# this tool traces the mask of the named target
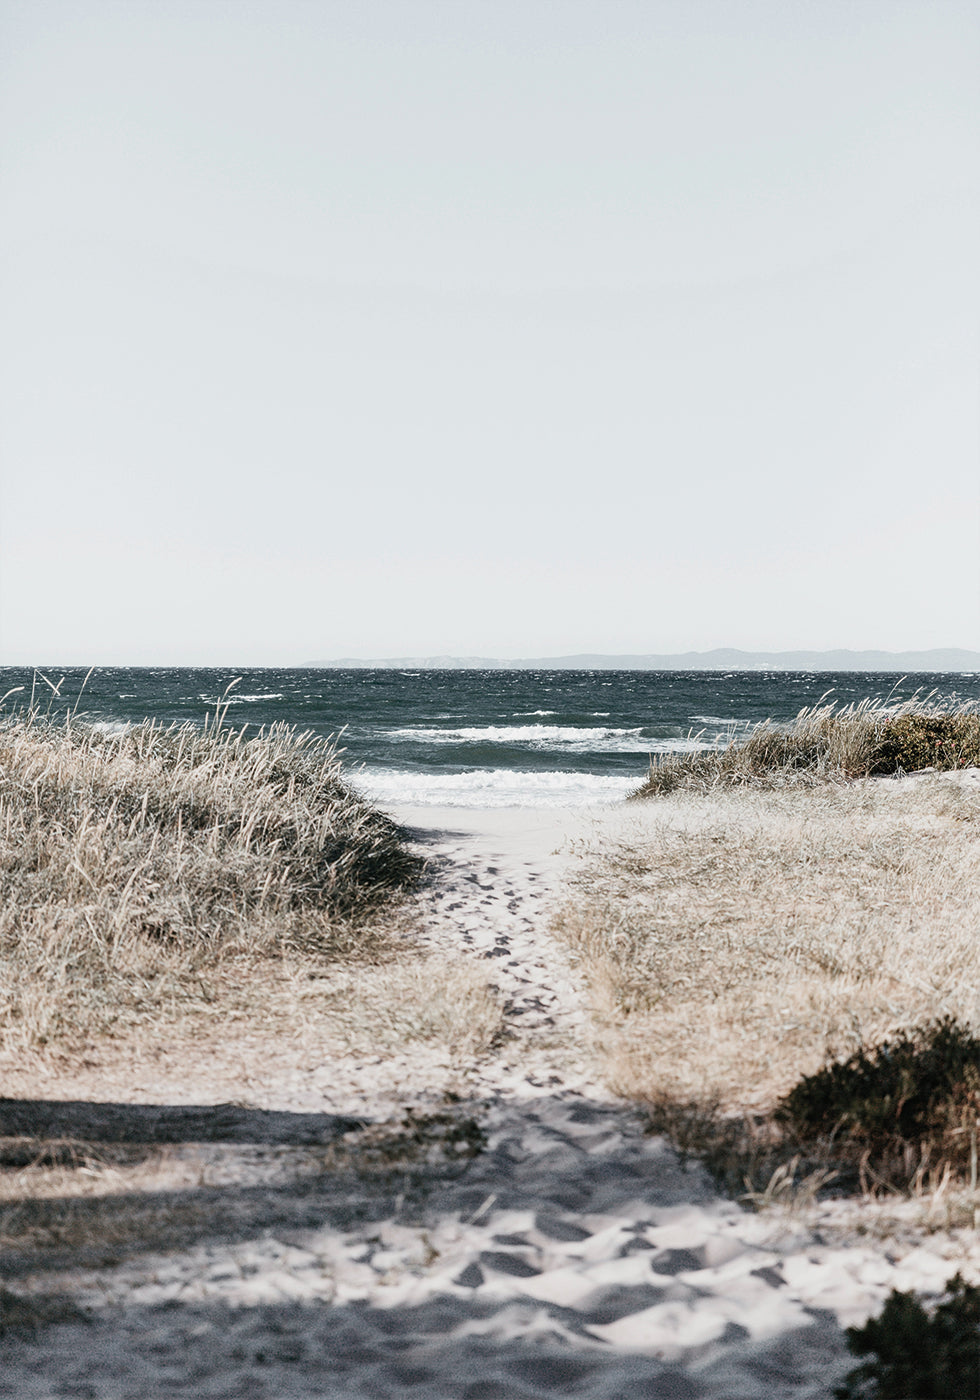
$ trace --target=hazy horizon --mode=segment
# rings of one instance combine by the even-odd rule
[[[7,394],[0,434],[0,664],[299,665],[309,656],[665,654],[730,646],[749,651],[980,649],[980,168],[980,10],[963,0],[825,0],[820,5],[640,0],[336,0],[316,7],[299,1],[0,0],[0,355]]]
[[[435,654],[376,657],[353,656],[311,659],[268,665],[227,662],[186,667],[148,663],[119,663],[87,667],[82,664],[39,659],[26,663],[0,663],[0,670],[29,673],[33,670],[43,691],[45,675],[49,684],[60,690],[66,676],[55,679],[59,671],[67,672],[73,684],[86,671],[89,676],[119,670],[220,670],[233,679],[233,671],[284,670],[304,671],[350,667],[358,669],[415,667],[459,669],[584,670],[590,669],[720,671],[744,670],[769,670],[924,674],[968,671],[980,674],[980,651],[954,647],[901,651],[834,649],[819,651],[807,649],[760,651],[721,647],[708,650],[671,653],[619,653],[581,652],[535,656],[504,656]]]

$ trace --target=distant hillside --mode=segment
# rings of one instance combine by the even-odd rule
[[[346,658],[308,663],[315,667],[353,669],[529,669],[582,670],[833,671],[903,673],[936,672],[980,672],[980,652],[951,648],[899,652],[838,650],[825,651],[752,652],[724,648],[704,652],[622,655],[595,654],[513,659],[441,656],[374,659]]]

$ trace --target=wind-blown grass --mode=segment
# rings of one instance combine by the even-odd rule
[[[833,703],[802,710],[790,726],[764,721],[745,739],[731,742],[724,750],[662,756],[652,761],[646,782],[631,796],[640,799],[664,795],[679,788],[705,792],[717,787],[812,785],[824,782],[917,771],[929,767],[946,770],[980,764],[980,715],[974,706],[944,704],[917,697],[899,706],[872,699],[839,709]]]
[[[362,799],[342,778],[340,756],[331,743],[280,725],[256,738],[220,727],[220,713],[210,727],[142,725],[113,733],[68,719],[57,728],[31,712],[0,724],[0,1044],[28,1046],[75,1039],[110,1027],[116,1019],[183,999],[205,969],[237,956],[256,958],[299,949],[349,955],[417,879],[422,862],[407,848],[393,822]]]

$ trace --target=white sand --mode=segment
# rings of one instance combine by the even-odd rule
[[[424,808],[397,812],[435,860],[434,881],[425,894],[427,943],[446,957],[486,960],[507,1003],[507,1036],[490,1055],[453,1068],[462,1100],[451,1111],[479,1119],[488,1136],[485,1149],[472,1158],[371,1177],[321,1172],[273,1199],[258,1188],[237,1229],[164,1254],[134,1253],[106,1267],[7,1271],[6,1285],[22,1292],[68,1291],[91,1317],[4,1340],[0,1396],[52,1397],[410,1397],[457,1400],[567,1396],[622,1400],[644,1397],[826,1397],[851,1364],[841,1328],[877,1312],[892,1286],[936,1293],[957,1267],[977,1278],[980,1258],[975,1232],[880,1244],[840,1230],[846,1211],[823,1210],[808,1224],[781,1215],[749,1213],[719,1195],[698,1165],[683,1165],[665,1140],[644,1137],[636,1113],[604,1092],[584,1052],[587,1021],[576,976],[547,932],[547,909],[576,843],[601,826],[640,819],[636,812],[474,811]],[[312,1112],[391,1116],[392,1065],[373,1055],[331,1078],[329,1065],[298,1094],[294,1082],[263,1091],[261,1108]],[[439,1107],[422,1061],[402,1056],[402,1100],[422,1108]]]

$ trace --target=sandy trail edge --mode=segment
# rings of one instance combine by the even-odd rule
[[[588,1021],[573,971],[547,932],[547,912],[577,841],[637,819],[636,812],[401,810],[397,814],[432,858],[434,879],[423,895],[426,943],[440,956],[485,959],[507,1003],[508,1036],[494,1052],[454,1070],[461,1106],[487,1134],[484,1149],[467,1162],[438,1161],[398,1174],[315,1173],[274,1192],[234,1177],[212,1189],[217,1218],[229,1195],[242,1194],[236,1222],[182,1249],[133,1254],[107,1267],[24,1273],[8,1280],[20,1293],[68,1293],[89,1316],[4,1340],[0,1394],[29,1398],[194,1396],[505,1398],[571,1396],[592,1398],[826,1396],[849,1365],[840,1324],[863,1320],[894,1287],[934,1291],[976,1251],[975,1241],[942,1239],[910,1249],[866,1243],[836,1245],[791,1219],[750,1214],[718,1195],[699,1167],[683,1165],[665,1141],[644,1137],[635,1113],[602,1090],[583,1046]],[[356,1106],[389,1115],[394,1099],[391,1065],[373,1057],[337,1076],[263,1087],[262,1108],[284,1118],[330,1117]],[[435,1105],[443,1081],[409,1056],[400,1067],[402,1102]]]

